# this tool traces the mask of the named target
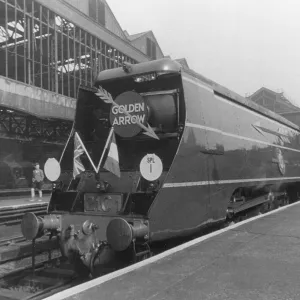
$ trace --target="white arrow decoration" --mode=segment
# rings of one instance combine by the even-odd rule
[[[261,126],[260,121],[258,121],[252,124],[252,125],[260,134],[264,136],[262,129],[261,131]]]
[[[113,99],[110,93],[106,91],[106,90],[99,86],[96,93],[95,94],[106,103],[111,104],[118,107],[119,109],[119,111],[123,112],[125,115],[131,117],[130,113],[128,113],[125,109],[121,108],[120,107]],[[135,120],[137,121],[137,125],[146,131],[143,134],[147,135],[151,137],[159,140],[158,136],[155,133],[149,124],[148,123],[146,128],[145,124],[144,126],[139,120]]]

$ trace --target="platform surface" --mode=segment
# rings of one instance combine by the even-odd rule
[[[220,234],[211,236],[191,246],[185,246],[173,253],[169,249],[168,255],[160,254],[160,260],[154,257],[130,267],[93,280],[89,282],[57,294],[46,299],[91,300],[135,300],[149,299],[182,300],[214,299],[227,300],[257,300],[261,299],[268,300],[300,299],[300,203],[298,202],[250,221],[245,221],[222,230]]]
[[[43,203],[48,203],[50,199],[50,195],[45,195],[41,198],[37,197],[33,198],[32,199],[30,195],[26,196],[16,196],[4,197],[0,199],[0,210],[9,207],[15,207],[31,205],[37,205]]]

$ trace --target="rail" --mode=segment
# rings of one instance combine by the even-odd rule
[[[77,277],[70,264],[67,265],[61,257],[57,257],[50,259],[42,259],[36,266],[35,270],[32,270],[31,265],[26,265],[13,270],[9,272],[0,277],[0,296],[11,299],[19,300],[24,299],[28,300],[31,299],[43,299],[46,297],[65,289],[72,287],[72,286],[83,282],[83,280],[77,281]]]
[[[21,242],[25,241],[26,239],[21,235],[14,235],[16,236],[1,238],[0,241],[0,247],[7,246],[10,244]]]
[[[70,287],[74,284],[82,283],[84,281],[77,282],[77,276],[73,269],[73,265],[66,264],[65,259],[61,255],[58,244],[57,239],[51,239],[47,236],[35,242],[35,259],[34,270],[32,263],[32,242],[24,239],[21,235],[16,235],[12,237],[0,239],[0,297],[18,300],[25,299],[42,299],[46,296],[53,294]]]
[[[42,202],[41,203],[29,204],[29,205],[5,207],[0,208],[0,226],[2,225],[6,225],[17,224],[21,222],[23,215],[27,212],[34,212],[38,217],[47,213],[47,209],[48,203]]]

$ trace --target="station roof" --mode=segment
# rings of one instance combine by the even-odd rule
[[[128,35],[127,38],[131,41],[135,40],[145,35],[150,32],[152,31],[147,31],[145,32],[137,33],[132,35]]]

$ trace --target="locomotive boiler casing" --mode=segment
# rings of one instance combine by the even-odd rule
[[[191,234],[207,223],[212,223],[226,218],[226,210],[233,192],[239,187],[272,185],[276,190],[284,190],[287,182],[300,182],[300,170],[298,166],[300,159],[299,131],[296,125],[215,83],[197,74],[182,71],[182,80],[186,111],[186,117],[185,126],[180,145],[171,167],[158,194],[149,211],[149,216],[152,240],[161,240]],[[283,157],[281,162],[277,152],[279,148]],[[284,172],[280,168],[280,163],[284,164]]]

